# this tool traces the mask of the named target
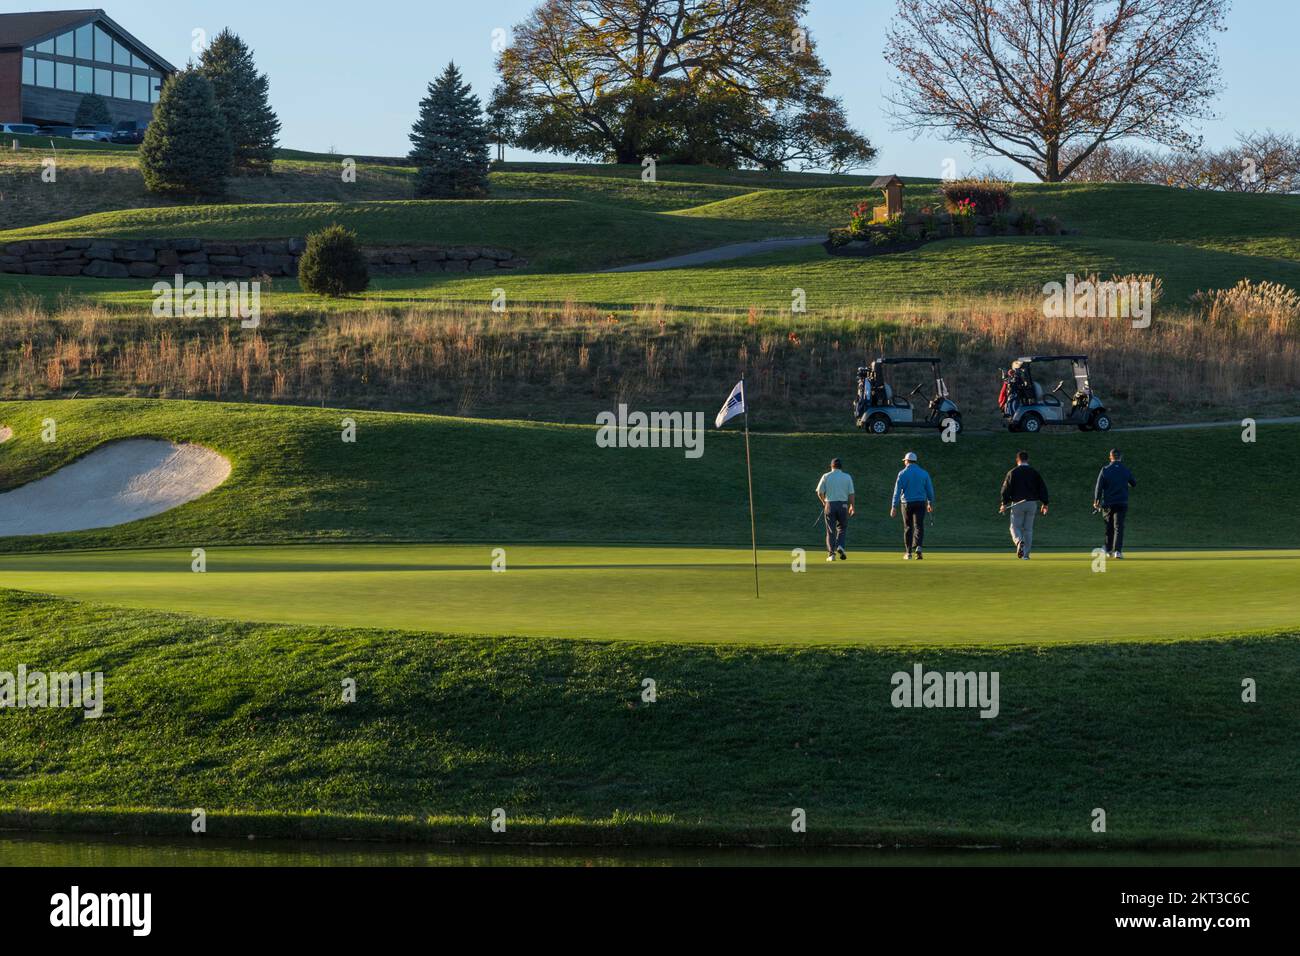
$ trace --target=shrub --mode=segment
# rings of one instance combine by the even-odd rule
[[[219,196],[224,194],[233,154],[233,147],[222,115],[217,105],[212,84],[193,67],[174,75],[165,85],[140,148],[139,161],[146,188],[153,192],[197,196]]]
[[[308,236],[305,250],[299,262],[299,281],[304,291],[334,297],[361,292],[369,287],[369,266],[356,240],[356,234],[335,223]]]
[[[1024,235],[1034,235],[1037,225],[1037,217],[1035,211],[1031,209],[1026,209],[1019,212],[1015,217],[1013,221],[1014,227],[1019,234]]]
[[[97,94],[89,93],[82,97],[75,114],[74,125],[79,127],[107,125],[113,122],[107,102]]]
[[[976,205],[974,200],[968,197],[957,200],[951,209],[954,232],[967,237],[974,235],[976,224]]]
[[[864,234],[873,217],[873,210],[869,202],[863,201],[855,207],[850,217],[848,229],[851,234],[858,235]]]
[[[1006,211],[1011,206],[1011,187],[1010,183],[992,179],[967,179],[941,182],[940,188],[949,211],[955,212],[959,204],[966,200],[971,201],[975,214],[988,216]]]
[[[1062,233],[1063,229],[1062,225],[1059,219],[1054,216],[1049,216],[1042,220],[1043,230],[1045,235],[1058,235]]]
[[[1003,213],[997,213],[990,217],[989,224],[992,235],[1005,235],[1010,231],[1011,221],[1010,217]]]

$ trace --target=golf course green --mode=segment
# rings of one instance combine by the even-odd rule
[[[512,546],[498,550],[488,545],[422,546],[321,545],[208,550],[204,573],[191,571],[191,552],[176,550],[0,555],[0,588],[46,592],[83,601],[231,619],[317,626],[376,627],[444,633],[727,644],[866,645],[1062,644],[1183,638],[1236,633],[1300,630],[1300,551],[1161,552],[1106,562],[1102,572],[1089,551],[1040,553],[1027,565],[1010,554],[931,552],[925,562],[903,562],[897,549],[853,555],[829,567],[815,550],[806,556],[806,571],[790,552],[761,553],[761,597],[756,601],[750,552],[717,549]]]

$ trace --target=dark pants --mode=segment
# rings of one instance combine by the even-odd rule
[[[837,550],[845,547],[848,521],[848,503],[842,502],[827,502],[824,513],[824,519],[826,527],[826,546],[829,555],[833,555]]]
[[[1102,512],[1105,519],[1106,533],[1106,548],[1107,553],[1123,552],[1124,533],[1127,510],[1127,505],[1115,505],[1103,508]]]
[[[912,553],[922,548],[925,528],[926,502],[904,503],[902,513],[904,528],[904,542],[907,553]]]

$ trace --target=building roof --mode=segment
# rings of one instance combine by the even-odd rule
[[[872,188],[883,188],[894,183],[903,184],[903,181],[896,175],[892,175],[879,177],[871,184]]]
[[[139,41],[116,23],[101,9],[81,9],[77,10],[33,12],[0,14],[0,49],[29,46],[94,20],[102,21],[123,37],[128,39],[142,53],[168,72],[175,72],[176,68]]]

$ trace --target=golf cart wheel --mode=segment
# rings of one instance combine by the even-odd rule
[[[1025,415],[1020,425],[1021,430],[1031,434],[1035,434],[1041,431],[1043,420],[1038,414],[1032,412]]]
[[[890,422],[887,416],[880,414],[875,414],[870,417],[866,424],[866,429],[870,434],[881,435],[886,434],[889,430],[890,426]]]
[[[1094,413],[1090,422],[1091,427],[1098,431],[1105,432],[1111,429],[1112,423],[1108,413],[1103,409]]]

